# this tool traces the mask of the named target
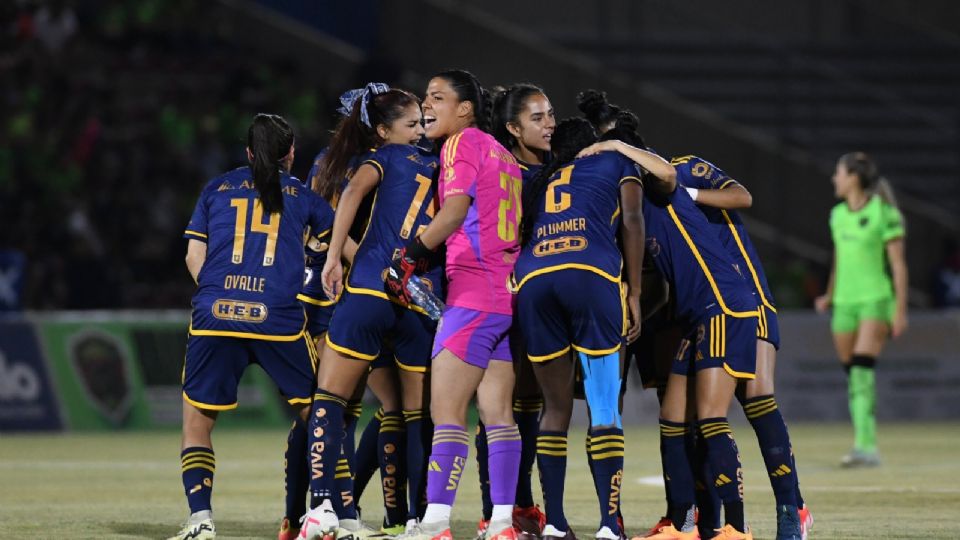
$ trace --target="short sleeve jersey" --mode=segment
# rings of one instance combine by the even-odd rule
[[[704,205],[696,205],[704,214],[723,245],[734,261],[740,271],[753,286],[762,304],[775,311],[774,299],[769,287],[762,264],[744,224],[736,211],[716,208]],[[723,189],[739,183],[713,164],[696,156],[675,157],[671,162],[677,171],[677,180],[682,186],[700,189]]]
[[[519,253],[519,225],[521,214],[521,173],[515,157],[491,136],[478,129],[470,127],[448,138],[441,150],[440,202],[442,206],[448,197],[466,195],[472,199],[464,222],[446,241],[446,272],[448,280],[447,304],[491,313],[512,314],[512,297],[508,281]]]
[[[415,146],[390,143],[360,158],[360,166],[369,165],[375,169],[380,177],[368,224],[362,238],[347,280],[347,290],[353,293],[370,294],[387,299],[384,284],[385,273],[397,251],[426,228],[434,214],[434,178],[438,170],[438,160]],[[440,295],[442,270],[438,268],[420,277]]]
[[[646,233],[646,250],[659,271],[670,284],[676,302],[675,306],[677,319],[691,324],[707,310],[717,305],[725,314],[736,317],[758,317],[758,302],[751,289],[705,216],[697,207],[686,191],[678,188],[671,194],[665,195],[645,190],[643,205]]]
[[[833,208],[830,218],[830,226],[836,253],[835,272],[835,283],[833,303],[840,305],[893,298],[892,284],[886,268],[885,247],[887,242],[905,236],[905,231],[902,216],[897,208],[883,201],[881,197],[874,194],[863,208],[853,212],[844,201]]]
[[[203,190],[183,237],[207,242],[206,258],[198,277],[198,288],[193,297],[191,332],[196,335],[217,335],[282,341],[298,339],[304,327],[304,312],[296,297],[301,289],[304,273],[304,241],[306,230],[325,231],[332,227],[334,212],[327,202],[305,187],[298,179],[281,172],[284,212],[264,215],[250,167],[241,167],[213,179]]]
[[[551,177],[544,194],[537,202],[538,210],[531,239],[522,251],[515,269],[515,278],[519,289],[530,278],[547,273],[570,268],[591,271],[618,284],[621,278],[622,258],[616,238],[620,222],[620,186],[626,182],[641,182],[636,164],[616,152],[604,152],[579,159],[560,169]]]

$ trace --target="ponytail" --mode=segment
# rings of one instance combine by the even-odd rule
[[[391,89],[383,83],[369,83],[366,87],[345,92],[340,98],[342,106],[339,110],[344,116],[337,126],[327,152],[321,164],[319,174],[315,177],[312,189],[328,201],[334,200],[340,186],[349,171],[351,160],[367,150],[381,146],[384,142],[376,130],[377,125],[389,126],[403,115],[407,107],[419,104],[419,100],[412,94],[402,89]]]
[[[843,155],[839,160],[849,172],[857,176],[862,189],[869,194],[876,194],[885,202],[897,208],[897,200],[890,182],[879,174],[878,168],[874,160],[867,154],[863,152],[852,152]]]
[[[293,131],[288,124],[281,116],[261,113],[257,115],[248,130],[247,145],[253,157],[251,165],[255,190],[259,191],[259,201],[266,214],[282,213],[283,209],[280,170],[284,158],[289,154],[294,141]]]
[[[552,160],[538,171],[524,187],[522,195],[521,244],[526,246],[532,238],[533,230],[540,208],[540,201],[546,191],[550,179],[560,168],[573,161],[579,152],[597,140],[596,133],[591,124],[583,118],[568,118],[557,124],[551,142]]]

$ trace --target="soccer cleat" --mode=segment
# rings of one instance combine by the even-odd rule
[[[385,524],[381,526],[380,531],[383,535],[390,537],[395,537],[405,533],[407,528],[405,524],[402,523],[394,525],[389,525],[389,526]]]
[[[673,524],[669,517],[662,516],[659,521],[642,536],[634,537],[634,540],[641,538],[647,538],[652,537],[657,534],[663,529],[667,527],[673,527]]]
[[[474,540],[483,540],[484,537],[489,526],[489,520],[482,519],[478,521],[476,533]]]
[[[655,531],[651,531],[647,536],[641,537],[635,537],[634,540],[637,540],[641,538],[650,538],[658,540],[700,540],[700,535],[696,528],[690,532],[683,532],[676,529],[669,520],[665,520],[667,524],[662,526]]]
[[[806,504],[803,507],[799,508],[798,512],[800,520],[801,530],[801,540],[808,540],[809,532],[813,525],[814,521],[812,514]]]
[[[215,528],[210,511],[201,511],[191,516],[184,525],[182,529],[174,536],[167,540],[214,540],[216,536]]]
[[[408,525],[407,530],[401,535],[395,537],[395,540],[453,540],[451,531],[449,527],[443,528],[443,524],[433,523],[416,523],[411,526]]]
[[[321,504],[314,508],[309,510],[302,520],[300,533],[298,538],[305,540],[334,540],[339,527],[339,520],[332,508],[332,503],[328,500],[324,500]]]
[[[595,533],[594,538],[597,540],[621,540],[621,535],[613,532],[609,527],[603,526]]]
[[[504,521],[492,522],[489,524],[484,537],[485,540],[519,540],[519,532],[513,526],[512,520],[510,521]],[[497,531],[494,533],[490,532],[492,531]]]
[[[713,538],[713,540],[753,540],[753,536],[748,527],[746,532],[737,531],[732,525],[728,524],[722,528],[715,531],[717,533]]]
[[[546,523],[546,517],[537,504],[526,508],[514,507],[512,516],[513,522],[513,527],[525,535],[540,536]]]
[[[358,519],[345,519],[339,521],[336,536],[337,540],[363,540],[375,538],[384,538],[387,536],[378,530],[364,524]]]
[[[855,449],[841,459],[841,467],[847,468],[876,467],[880,465],[881,461],[878,452],[874,451],[870,452]]]
[[[792,505],[777,505],[777,531],[776,540],[801,540],[801,524],[797,507]]]
[[[284,517],[280,525],[280,529],[278,533],[278,540],[295,540],[299,535],[300,528],[292,528],[289,518]]]
[[[567,532],[561,531],[552,525],[547,524],[543,529],[540,540],[577,540],[572,528],[568,528]]]

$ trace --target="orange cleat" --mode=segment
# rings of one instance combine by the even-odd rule
[[[713,538],[713,540],[753,540],[753,536],[748,527],[746,532],[741,532],[737,530],[731,525],[727,524],[723,528],[716,530],[717,534]]]
[[[660,520],[643,535],[634,538],[647,538],[651,537],[656,534],[662,529],[666,527],[673,527],[672,521],[668,517],[664,516],[660,518]]]
[[[696,528],[691,532],[683,532],[676,529],[670,521],[665,518],[661,521],[666,521],[666,525],[660,527],[655,531],[651,531],[647,536],[641,537],[635,537],[634,540],[637,540],[641,538],[659,540],[700,540],[700,535]]]
[[[814,521],[812,514],[807,505],[805,505],[798,510],[799,514],[801,529],[801,540],[808,540],[808,534],[813,525]]]

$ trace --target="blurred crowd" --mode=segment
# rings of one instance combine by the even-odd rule
[[[14,0],[0,3],[0,256],[0,309],[187,308],[194,287],[183,265],[184,242],[181,235],[204,181],[244,162],[245,133],[254,112],[269,111],[284,115],[297,131],[297,159],[293,174],[303,178],[331,127],[336,99],[303,82],[303,62],[270,56],[252,46],[218,11],[222,4],[188,0]],[[776,298],[782,307],[809,307],[824,281],[803,261],[781,254],[766,262]],[[960,307],[960,250],[945,245],[943,264],[931,281],[930,292],[935,306]],[[374,48],[356,75],[357,80],[396,80],[403,68],[382,58]]]
[[[327,97],[296,83],[298,64],[268,57],[231,36],[229,25],[210,14],[216,3],[176,0],[24,1],[2,2],[0,60],[0,207],[0,249],[25,261],[21,307],[32,309],[149,308],[187,308],[193,285],[183,265],[184,240],[180,237],[204,180],[246,161],[242,152],[249,120],[258,111],[280,112],[297,128],[298,173],[304,175],[323,135],[317,119],[329,118]]]

